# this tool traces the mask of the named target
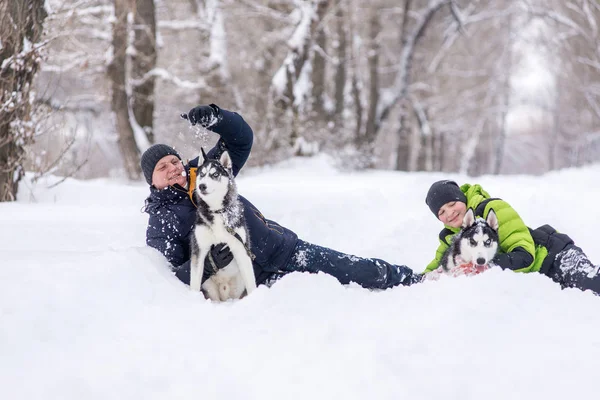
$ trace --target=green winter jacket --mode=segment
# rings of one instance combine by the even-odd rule
[[[495,211],[499,225],[498,231],[499,239],[499,253],[493,261],[504,269],[509,269],[519,272],[530,272],[539,271],[545,258],[548,254],[546,247],[535,244],[529,228],[525,224],[515,210],[505,201],[494,198],[487,203],[482,213],[479,217],[486,218],[491,208]],[[436,252],[435,259],[428,264],[424,272],[434,271],[439,266],[444,253],[451,243],[451,239],[460,229],[445,225],[439,236],[440,244]],[[491,197],[480,185],[463,184],[460,189],[467,196],[467,209],[471,208],[475,211],[480,203]]]

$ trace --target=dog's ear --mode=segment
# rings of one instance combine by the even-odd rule
[[[198,166],[201,166],[208,158],[203,148],[201,146],[201,153],[200,153],[198,162]]]
[[[494,230],[497,231],[499,226],[499,224],[495,211],[492,209],[490,209],[486,221],[489,226]]]
[[[227,151],[224,151],[221,155],[219,161],[224,168],[230,170],[232,169],[232,161]]]
[[[471,226],[475,223],[475,217],[474,212],[472,208],[469,208],[466,213],[463,219],[462,228],[467,228]]]

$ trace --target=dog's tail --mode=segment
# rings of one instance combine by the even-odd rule
[[[227,283],[221,283],[218,288],[219,294],[221,301],[225,301],[229,299],[231,290],[230,285]]]

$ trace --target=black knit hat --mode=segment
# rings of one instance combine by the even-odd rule
[[[456,182],[449,180],[440,180],[431,185],[426,197],[426,203],[437,219],[439,211],[444,204],[454,201],[460,201],[466,204],[467,203],[467,199],[464,193],[460,189],[460,188]]]
[[[181,158],[175,149],[167,145],[163,144],[155,144],[146,150],[143,154],[141,158],[141,166],[145,179],[148,184],[152,185],[152,177],[154,169],[157,163],[164,157],[168,155],[173,155],[181,159]]]

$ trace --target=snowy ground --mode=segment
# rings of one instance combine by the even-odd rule
[[[269,289],[262,287],[245,300],[215,306],[174,279],[161,256],[144,245],[146,215],[140,212],[148,187],[103,180],[85,182],[70,180],[49,190],[56,177],[35,184],[23,183],[18,203],[0,204],[0,399],[334,399],[590,399],[597,397],[600,356],[600,297],[575,290],[562,291],[546,277],[491,270],[479,276],[448,279],[374,293],[353,285],[344,288],[328,275],[291,274]],[[268,169],[247,171],[237,180],[240,189],[265,215],[296,231],[303,239],[357,255],[379,257],[421,271],[434,255],[440,226],[423,202],[426,190],[441,174],[380,172],[338,173],[323,156],[310,160],[296,160]],[[596,263],[600,262],[598,239],[600,165],[583,169],[562,171],[542,176],[485,177],[477,181],[494,196],[508,200],[531,227],[547,222],[572,236]],[[473,180],[453,175],[460,183]]]

